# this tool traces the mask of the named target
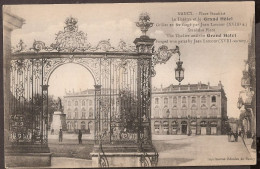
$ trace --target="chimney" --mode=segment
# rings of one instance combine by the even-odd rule
[[[188,90],[190,90],[190,83],[188,83]]]
[[[201,82],[198,82],[198,91],[201,87]]]
[[[208,81],[208,89],[210,89],[210,83]]]
[[[218,87],[221,88],[223,87],[221,81],[219,81]]]

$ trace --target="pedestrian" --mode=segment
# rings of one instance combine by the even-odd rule
[[[54,135],[54,129],[51,129],[51,135]]]
[[[228,134],[228,142],[232,141],[231,140],[231,131],[228,131],[227,136]]]
[[[79,144],[82,144],[82,134],[81,130],[79,130],[78,137]]]
[[[234,135],[235,142],[238,142],[238,132],[235,132]]]
[[[240,129],[238,135],[241,136],[241,131]]]
[[[63,134],[62,129],[60,129],[59,134],[59,142],[62,142],[63,140]]]

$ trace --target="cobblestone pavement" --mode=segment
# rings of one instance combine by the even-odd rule
[[[174,136],[172,135],[160,136],[156,135],[158,136],[153,136],[153,143],[157,149],[159,153],[159,166],[178,166],[211,165],[245,165],[254,164],[256,159],[254,154],[252,154],[248,151],[241,138],[239,138],[238,142],[228,142],[228,137],[223,135],[219,136]]]
[[[159,153],[159,161],[158,166],[184,166],[223,165],[249,165],[255,163],[255,155],[249,152],[240,137],[238,142],[228,142],[227,136],[197,136],[175,135],[153,135],[153,143]],[[91,160],[72,158],[54,157],[52,160],[52,168],[65,166],[69,168],[74,166],[81,167],[91,167]],[[77,139],[76,135],[63,135],[67,139]],[[90,140],[93,138],[89,135],[87,135],[82,139]],[[53,135],[48,138],[55,141],[57,136]]]

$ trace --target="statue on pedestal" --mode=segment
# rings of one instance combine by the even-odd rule
[[[65,131],[66,129],[66,114],[64,114],[63,109],[62,102],[60,97],[58,97],[56,104],[56,110],[53,115],[53,120],[51,126],[52,131],[54,131],[54,133],[58,133],[60,130]]]

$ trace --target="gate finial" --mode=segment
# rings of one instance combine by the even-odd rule
[[[139,22],[136,22],[136,25],[138,28],[139,26],[143,34],[141,37],[149,37],[146,35],[146,31],[147,32],[149,28],[153,26],[153,24],[154,23],[150,22],[150,17],[148,13],[146,12],[144,12],[140,14],[139,18]]]

